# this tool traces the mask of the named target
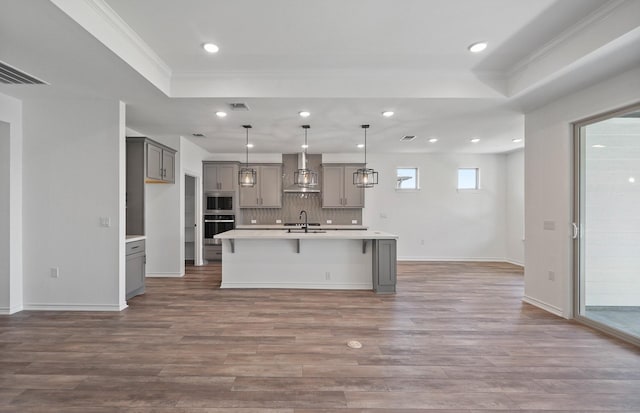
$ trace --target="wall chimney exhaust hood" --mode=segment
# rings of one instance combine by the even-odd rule
[[[290,185],[284,188],[283,193],[320,193],[320,189],[316,186],[312,187],[302,187],[294,183],[293,185]],[[303,152],[297,154],[297,163],[298,169],[306,169],[307,162],[306,158],[306,154]],[[285,175],[289,173],[293,174],[293,171],[285,171]]]

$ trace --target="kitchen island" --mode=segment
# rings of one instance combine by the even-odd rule
[[[372,230],[326,231],[309,229],[305,234],[304,229],[297,228],[290,230],[232,230],[214,236],[222,241],[222,281],[221,288],[278,288],[374,290],[378,293],[395,293],[396,277],[396,247],[397,235]]]

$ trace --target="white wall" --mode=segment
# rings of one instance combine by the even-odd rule
[[[506,256],[508,261],[520,265],[524,265],[524,210],[525,206],[524,185],[524,150],[517,150],[506,154],[506,215],[507,222],[506,235]]]
[[[10,124],[0,121],[0,307],[0,311],[7,312],[10,306],[10,199],[9,195],[10,187]]]
[[[195,219],[197,224],[195,232],[196,248],[195,255],[196,265],[202,265],[202,256],[199,252],[202,247],[203,228],[202,227],[202,193],[202,161],[211,155],[209,152],[191,142],[187,139],[182,137],[180,140],[180,156],[181,160],[180,179],[183,184],[185,181],[185,175],[193,176],[196,180],[196,205],[197,211]],[[184,273],[185,252],[184,233],[185,224],[184,222],[185,212],[184,210],[185,206],[184,202],[180,202],[180,209],[181,225],[180,238],[181,246],[179,259],[182,273]],[[182,199],[184,199],[184,187],[182,187]]]
[[[180,205],[184,196],[180,197],[183,178],[179,175],[180,167],[180,146],[179,137],[150,137],[153,139],[177,151],[175,159],[175,184],[145,184],[145,216],[146,248],[147,262],[146,269],[148,277],[179,277],[183,275],[179,258],[179,251],[185,247],[180,241],[181,221],[184,219],[179,216]]]
[[[363,214],[363,223],[371,228],[399,235],[398,260],[454,260],[501,261],[506,259],[506,155],[442,154],[370,154],[367,165],[379,172],[379,185],[371,189],[366,189],[366,202]],[[400,192],[395,189],[396,167],[419,167],[420,191]],[[481,189],[477,191],[457,191],[457,169],[462,167],[480,167]]]
[[[572,218],[572,140],[571,123],[588,117],[640,101],[640,67],[630,71],[548,104],[525,115],[525,191],[527,204],[525,211],[525,263],[525,301],[566,317],[572,317],[572,247],[570,226]],[[556,230],[543,230],[544,221],[553,221]],[[549,271],[553,272],[555,279],[549,280]]]
[[[4,209],[8,204],[8,216],[6,209],[0,215],[6,224],[2,233],[7,236],[9,244],[0,248],[4,262],[4,271],[0,271],[0,288],[4,293],[0,303],[0,314],[9,314],[23,310],[23,256],[22,219],[23,215],[22,206],[23,137],[22,122],[22,103],[18,100],[0,93],[0,121],[9,126],[8,137],[5,128],[1,138],[3,142],[1,155],[4,171],[9,173],[4,179],[3,188],[0,192],[0,197],[4,198]]]
[[[24,219],[23,224],[24,246],[24,293],[25,309],[118,310],[126,305],[121,298],[121,284],[124,255],[121,251],[124,240],[123,226],[120,220],[124,210],[124,193],[122,182],[125,166],[122,157],[121,105],[119,101],[86,99],[70,100],[25,100],[23,109],[24,129]],[[100,217],[109,217],[111,227],[100,227]],[[49,271],[53,267],[59,268],[59,278],[52,278]]]
[[[184,275],[185,248],[184,241],[184,178],[185,174],[196,177],[201,188],[202,162],[205,157],[210,156],[209,152],[201,148],[182,137],[149,137],[178,151],[176,155],[175,176],[175,184],[146,184],[145,217],[145,227],[147,239],[147,277],[180,277]],[[202,239],[201,229],[196,230],[196,237]]]

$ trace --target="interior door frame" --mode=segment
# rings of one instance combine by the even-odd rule
[[[572,223],[578,225],[578,234],[572,241],[572,269],[573,279],[572,286],[573,290],[572,297],[572,318],[578,322],[616,337],[640,347],[640,338],[634,336],[599,322],[586,317],[581,314],[581,309],[584,292],[580,277],[583,266],[583,254],[581,250],[583,234],[581,207],[583,203],[584,193],[582,189],[582,179],[584,153],[586,149],[580,131],[586,126],[628,113],[640,110],[640,102],[589,117],[575,122],[571,124],[573,133],[573,190]]]
[[[202,224],[202,177],[196,173],[191,171],[185,170],[183,177],[183,182],[185,182],[187,176],[194,179],[194,215],[195,219],[194,242],[194,266],[200,266],[204,265],[202,251],[203,245]],[[182,201],[184,203],[184,196]],[[186,204],[184,210],[186,211]]]

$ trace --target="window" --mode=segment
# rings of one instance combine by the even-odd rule
[[[415,190],[419,189],[418,182],[418,168],[397,168],[396,189],[402,189]]]
[[[458,182],[457,189],[470,190],[475,190],[479,189],[479,168],[458,168]]]

